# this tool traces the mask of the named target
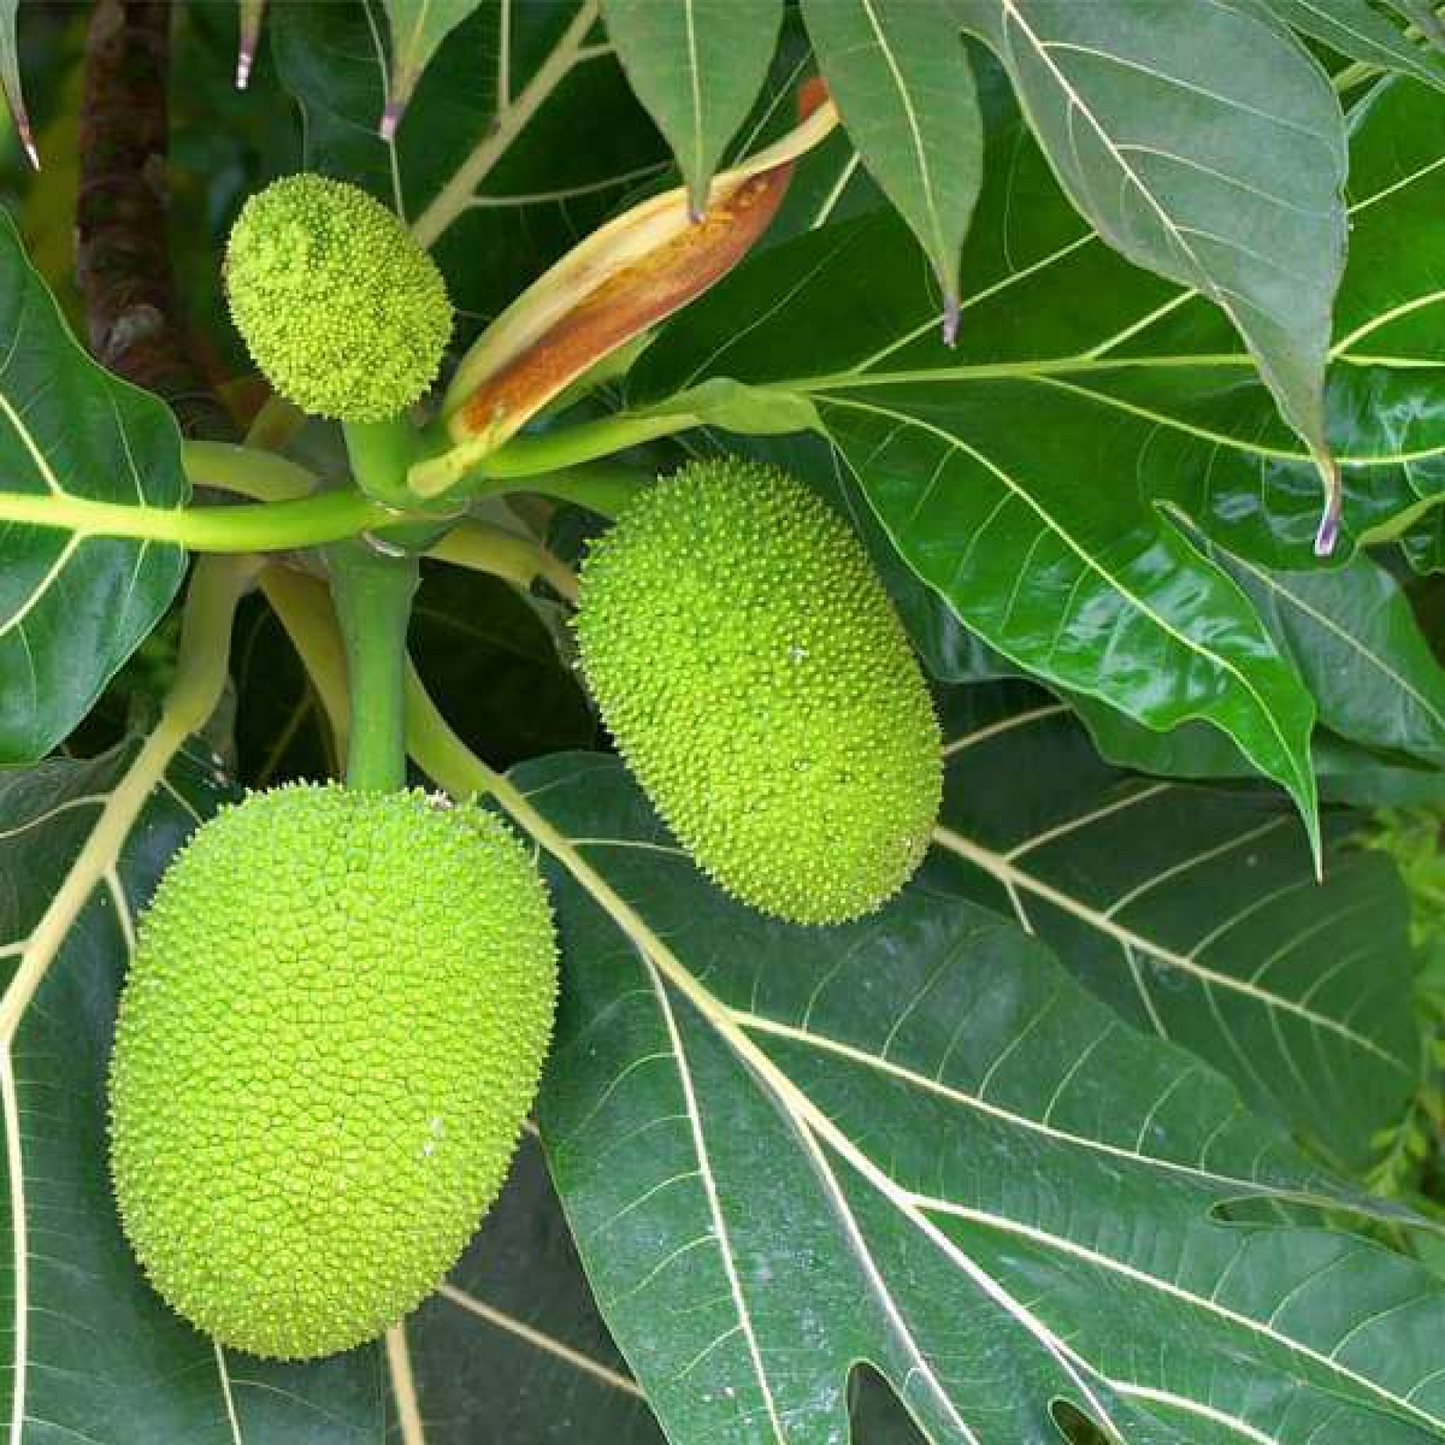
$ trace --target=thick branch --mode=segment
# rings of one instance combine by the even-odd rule
[[[100,361],[119,375],[162,396],[172,405],[184,430],[190,435],[227,438],[235,429],[197,365],[176,291],[168,250],[167,185],[168,112],[167,93],[171,7],[168,0],[97,0],[89,29],[80,128],[80,188],[77,203],[77,272],[86,308],[90,348]]]

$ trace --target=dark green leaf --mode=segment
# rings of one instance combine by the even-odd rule
[[[0,486],[9,493],[50,498],[57,522],[52,528],[12,522],[0,526],[0,765],[34,760],[59,743],[85,714],[102,688],[164,613],[184,576],[185,555],[173,545],[112,538],[66,526],[67,499],[173,508],[185,502],[189,490],[181,467],[179,431],[163,402],[110,376],[93,362],[74,339],[49,292],[27,260],[9,215],[0,214]]]
[[[582,1440],[613,1445],[660,1445],[663,1437],[596,1310],[536,1141],[524,1139],[506,1188],[473,1243],[440,1292],[407,1320],[405,1329],[427,1445],[473,1445],[480,1439],[515,1442],[519,1445],[573,1445]]]
[[[747,116],[769,70],[783,14],[782,0],[678,0],[661,6],[653,0],[601,0],[609,37],[631,84],[671,146],[683,174],[692,207],[698,214],[705,209],[710,179],[729,142]]]
[[[1211,546],[1207,551],[1243,588],[1288,656],[1294,660],[1318,704],[1321,721],[1342,737],[1376,749],[1394,750],[1445,767],[1445,677],[1402,591],[1387,571],[1362,552],[1342,568],[1326,572],[1291,573],[1270,571]]]
[[[1445,67],[1439,56],[1421,50],[1367,0],[1262,0],[1283,21],[1326,44],[1339,53],[1370,64],[1407,74],[1437,87],[1445,88]]]
[[[1322,886],[1291,817],[1264,797],[1207,792],[1120,774],[1101,762],[1067,709],[1024,689],[955,689],[947,710],[948,777],[939,846],[943,877],[1042,937],[1083,983],[1136,1025],[1183,1045],[1231,1077],[1247,1099],[1320,1142],[1332,1157],[1350,1167],[1368,1162],[1374,1132],[1396,1118],[1417,1080],[1418,1051],[1409,999],[1414,963],[1407,932],[1408,909],[1393,869],[1348,847],[1352,821],[1330,816]]]
[[[918,0],[906,5],[888,5],[880,0],[804,0],[803,10],[818,62],[850,135],[871,175],[909,224],[930,259],[942,290],[946,335],[951,336],[957,323],[959,256],[982,179],[982,122],[967,54],[942,0]]]
[[[671,1437],[697,1443],[786,1437],[800,1445],[843,1439],[848,1372],[863,1359],[885,1374],[933,1439],[1013,1443],[1054,1439],[1050,1402],[1067,1400],[1129,1441],[1280,1440],[1426,1442],[1445,1430],[1445,1390],[1433,1340],[1445,1323],[1442,1287],[1411,1263],[1349,1236],[1302,1228],[1235,1229],[1210,1217],[1231,1199],[1315,1196],[1331,1187],[1277,1132],[1246,1114],[1231,1087],[1187,1054],[1136,1033],[1069,979],[1041,947],[993,915],[924,885],[911,888],[873,920],[837,929],[789,928],[729,903],[674,847],[617,762],[573,756],[526,767],[518,783],[543,820],[518,811],[551,854],[565,955],[564,997],[540,1115],[551,1166],[601,1306]]]
[[[840,387],[820,406],[826,425],[890,535],[915,569],[987,643],[1046,680],[1101,699],[1160,731],[1201,716],[1229,734],[1260,770],[1284,784],[1312,829],[1316,788],[1307,753],[1315,714],[1313,701],[1243,596],[1139,497],[1106,490],[1124,463],[1106,437],[1095,436],[1084,476],[1069,427],[1045,437],[1029,433],[1025,410],[1033,403],[1006,381],[987,387],[934,383],[873,389]],[[987,455],[971,442],[988,424],[997,428]]]
[[[11,1439],[104,1441],[106,1445],[233,1445],[237,1441],[304,1440],[318,1445],[353,1445],[376,1440],[384,1428],[384,1365],[377,1348],[364,1349],[307,1367],[266,1364],[221,1349],[174,1316],[146,1284],[119,1229],[106,1162],[106,1077],[115,1008],[137,917],[173,850],[229,790],[208,749],[196,741],[156,778],[154,755],[134,739],[90,762],[56,760],[0,778],[0,939],[18,971],[35,967],[38,951],[63,940],[17,1026],[7,990],[0,1067],[5,1119],[4,1260],[0,1266],[5,1418]],[[139,788],[145,801],[134,826],[115,836],[117,800]],[[108,858],[93,889],[76,889],[74,879]]]
[[[1438,262],[1445,244],[1445,101],[1438,95],[1402,81],[1378,84],[1351,112],[1350,242],[1351,264],[1337,305],[1335,355],[1363,368],[1369,364],[1405,368],[1445,364],[1445,292]],[[1435,393],[1445,392],[1445,384],[1436,384]]]
[[[1316,458],[1327,454],[1322,398],[1332,304],[1345,261],[1345,215],[1341,196],[1347,157],[1340,106],[1324,74],[1284,27],[1271,25],[1256,11],[1212,0],[1101,0],[1082,6],[1071,0],[955,0],[956,13],[1000,55],[1065,191],[1110,244],[1136,263],[1197,289],[1221,307],[1248,345],[1285,416]]]
[[[639,366],[633,393],[648,400],[712,376],[807,390],[850,373],[882,384],[899,375],[989,387],[1011,382],[1021,403],[970,439],[987,453],[1000,431],[1017,445],[1072,432],[1063,450],[1087,460],[1101,434],[1118,460],[1108,487],[1171,501],[1224,546],[1268,565],[1302,569],[1316,564],[1310,548],[1318,515],[1318,480],[1309,458],[1282,422],[1220,314],[1197,294],[1165,285],[1117,260],[1079,221],[1017,125],[1003,124],[991,137],[984,189],[965,250],[963,324],[955,353],[936,343],[940,305],[918,271],[910,238],[884,218],[834,228],[750,260],[663,336]],[[1331,444],[1343,467],[1347,531],[1357,538],[1400,527],[1445,495],[1445,387],[1441,380],[1442,340],[1436,235],[1445,204],[1445,97],[1404,80],[1380,85],[1352,115],[1354,251],[1339,299],[1341,345],[1327,393]],[[1033,419],[1046,408],[1052,423],[1044,434]]]

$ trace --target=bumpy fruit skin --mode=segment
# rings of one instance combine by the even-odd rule
[[[734,460],[693,463],[636,500],[591,550],[582,569],[577,632],[584,675],[624,758],[682,844],[722,887],[760,910],[800,923],[834,923],[871,912],[908,880],[926,849],[941,795],[941,740],[929,693],[900,623],[853,532],[802,483],[774,469]]]
[[[555,931],[543,884],[523,847],[498,820],[473,808],[448,809],[418,793],[374,794],[299,784],[252,796],[204,825],[168,869],[146,915],[121,1007],[111,1073],[112,1172],[124,1228],[153,1285],[178,1312],[226,1345],[273,1358],[328,1355],[374,1337],[429,1295],[458,1257],[500,1189],[539,1079],[556,1003]]]
[[[308,413],[351,422],[376,422],[398,415],[424,394],[435,378],[453,323],[453,311],[440,274],[428,254],[416,245],[397,216],[358,187],[305,172],[279,180],[249,199],[231,231],[226,260],[226,285],[232,317],[257,365],[279,393]]]

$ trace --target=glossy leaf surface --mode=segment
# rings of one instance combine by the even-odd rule
[[[1322,397],[1331,307],[1345,258],[1345,217],[1340,193],[1347,164],[1340,108],[1324,74],[1284,27],[1269,25],[1259,11],[1209,0],[1100,0],[1084,7],[1067,0],[956,0],[956,12],[1000,55],[1063,188],[1111,246],[1136,263],[1197,289],[1218,304],[1244,339],[1287,418],[1316,457],[1327,452]]]
[[[1349,817],[1330,817],[1322,885],[1291,816],[1264,796],[1208,792],[1118,772],[1102,762],[1066,706],[1014,686],[955,689],[947,703],[948,767],[946,797],[938,838],[936,874],[1045,940],[1080,981],[1134,1025],[1180,1044],[1230,1077],[1249,1101],[1314,1140],[1342,1166],[1364,1166],[1377,1131],[1396,1118],[1419,1077],[1418,1039],[1409,1000],[1415,964],[1407,931],[1408,909],[1392,868],[1349,843],[1359,824]]]
[[[1226,1200],[1311,1194],[1331,1187],[1275,1132],[1244,1114],[1232,1089],[1189,1055],[1135,1033],[1083,991],[1015,927],[933,886],[913,887],[875,919],[838,930],[775,925],[726,901],[673,847],[617,762],[577,756],[531,765],[516,776],[543,819],[567,959],[564,1001],[540,1116],[555,1175],[602,1308],[670,1433],[695,1442],[787,1438],[810,1445],[842,1434],[848,1373],[860,1358],[878,1367],[934,1439],[1010,1442],[1052,1438],[1050,1400],[1064,1398],[1130,1441],[1215,1438],[1428,1441],[1442,1428],[1431,1333],[1445,1297],[1418,1268],[1347,1236],[1307,1229],[1231,1229],[1208,1218]],[[1147,1216],[1148,1231],[1117,1227]]]

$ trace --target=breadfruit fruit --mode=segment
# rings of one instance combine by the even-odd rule
[[[137,950],[122,999],[110,1077],[112,1174],[124,1229],[155,1289],[182,1315],[224,1344],[270,1358],[329,1355],[375,1337],[427,1297],[454,1263],[498,1193],[539,1080],[554,1013],[557,945],[544,885],[523,847],[497,819],[471,807],[448,808],[418,793],[362,793],[334,785],[293,785],[253,795],[204,824],[170,865],[141,923]]]
[[[636,499],[590,551],[582,568],[576,629],[583,673],[623,757],[682,844],[718,884],[755,908],[800,923],[837,923],[873,911],[908,879],[924,854],[941,799],[941,738],[928,690],[899,620],[855,535],[806,485],[775,469],[734,459],[693,463]]]
[[[433,382],[453,326],[453,310],[438,268],[393,212],[356,186],[306,172],[278,180],[248,200],[231,231],[224,268],[231,315],[254,360],[276,391],[306,412],[346,422],[378,422],[398,415],[420,398]]]

